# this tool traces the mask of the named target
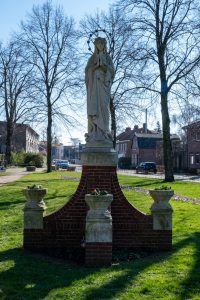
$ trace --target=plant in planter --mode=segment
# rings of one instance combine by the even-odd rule
[[[112,219],[110,211],[108,209],[113,199],[113,196],[106,191],[102,190],[102,191],[96,188],[90,194],[86,194],[85,196],[85,200],[89,207],[90,208],[87,214],[86,219],[86,242],[111,242],[112,240]]]
[[[109,193],[105,190],[103,190],[101,191],[100,189],[96,188],[91,192],[91,195],[106,195]]]
[[[154,189],[156,190],[171,190],[171,186],[167,186],[163,185],[161,186]]]
[[[174,192],[171,188],[170,186],[163,186],[165,185],[158,187],[153,190],[149,190],[149,193],[157,204],[161,203],[159,202],[163,200],[166,205],[167,203],[174,194]]]
[[[35,184],[31,186],[27,186],[28,189],[42,189],[42,185],[39,185]]]
[[[149,190],[149,194],[150,194],[154,201],[154,202],[151,207],[151,212],[153,216],[153,228],[156,230],[171,230],[172,228],[172,213],[173,211],[171,206],[169,202],[170,198],[174,195],[174,191],[168,186],[163,186],[156,188],[153,190]]]
[[[23,189],[23,193],[25,196],[27,200],[26,206],[24,207],[42,207],[46,207],[44,203],[43,198],[46,194],[47,193],[47,189],[46,188],[42,188],[42,186],[37,184],[35,184],[31,186],[26,187],[28,188]]]
[[[106,191],[96,188],[89,194],[85,194],[85,200],[88,205],[90,209],[87,213],[86,219],[85,238],[85,264],[89,266],[106,266],[111,265],[112,257],[112,217],[110,212],[108,209],[113,199],[113,195],[110,194]]]
[[[26,197],[27,201],[24,208],[24,228],[27,229],[42,229],[43,227],[43,215],[46,208],[45,201],[44,203],[43,199],[47,192],[47,188],[42,188],[42,186],[37,184],[35,184],[31,186],[26,187],[28,188],[23,189],[23,193]]]

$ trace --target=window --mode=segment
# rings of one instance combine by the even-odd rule
[[[195,158],[195,162],[196,164],[200,164],[200,154],[198,153],[196,153]]]
[[[194,163],[194,155],[192,154],[190,154],[190,165],[193,165]]]
[[[197,132],[196,135],[196,140],[199,141],[200,141],[200,132]]]

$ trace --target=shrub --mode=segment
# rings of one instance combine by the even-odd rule
[[[24,165],[24,161],[25,155],[26,153],[23,151],[17,153],[16,152],[12,152],[11,155],[11,160],[13,165],[20,166]]]
[[[38,153],[25,153],[24,162],[25,165],[29,165],[29,166],[31,165],[39,168],[43,166],[44,159],[42,154]]]

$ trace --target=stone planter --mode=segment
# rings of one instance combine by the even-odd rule
[[[85,265],[91,267],[111,266],[112,261],[112,217],[110,212],[108,209],[114,197],[110,194],[104,195],[95,195],[87,194],[85,196],[85,200],[88,205],[90,209],[87,214],[86,219],[85,244]]]
[[[55,165],[52,165],[51,168],[52,171],[57,171],[58,169],[59,168]]]
[[[153,218],[153,229],[156,230],[171,230],[172,228],[172,214],[173,210],[169,202],[170,198],[174,195],[174,191],[172,190],[150,190],[149,193],[153,199],[155,201],[154,202],[151,207],[151,211]]]
[[[86,243],[91,243],[98,242],[103,243],[112,242],[112,217],[110,212],[108,209],[114,197],[110,194],[104,195],[96,195],[86,194],[85,196],[85,200],[88,205],[90,209],[87,214],[86,219]]]
[[[27,166],[26,169],[26,171],[35,171],[36,169],[36,167],[34,166]]]
[[[32,188],[27,188],[23,190],[23,194],[24,194],[27,200],[27,201],[24,208],[24,228],[27,229],[42,229],[43,227],[43,216],[45,209],[46,211],[46,206],[43,200],[43,199],[47,192],[47,188],[36,188],[30,189]]]

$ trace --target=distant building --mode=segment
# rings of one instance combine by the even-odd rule
[[[64,153],[63,158],[71,161],[74,160],[80,160],[80,155],[81,151],[85,148],[85,144],[80,143],[76,145],[72,145],[64,146]]]
[[[196,121],[183,127],[186,133],[186,157],[188,170],[195,172],[199,169],[200,169],[200,121]]]
[[[75,158],[75,151],[74,146],[70,145],[68,146],[64,146],[63,159],[70,160]]]
[[[146,133],[135,133],[133,137],[132,144],[132,149],[131,158],[132,166],[134,167],[141,162],[148,161],[152,162],[156,162],[156,151],[157,143],[158,141],[162,141],[162,134]]]
[[[131,163],[132,167],[136,167],[140,162],[149,161],[155,162],[156,164],[161,166],[161,169],[163,169],[163,137],[162,133],[157,132],[147,129],[146,124],[143,124],[143,128],[139,128],[136,124],[133,129],[127,127],[124,132],[117,136],[116,149],[118,153],[118,157],[126,157],[131,159]],[[173,164],[175,169],[180,169],[180,138],[176,134],[172,134],[171,137],[173,153]]]
[[[133,129],[132,129],[129,127],[126,128],[125,131],[118,135],[116,139],[116,150],[118,153],[118,158],[123,157],[131,157],[132,153],[132,143],[135,133],[140,133],[151,132],[146,128],[146,124],[143,124],[143,127],[141,128],[138,127],[138,125],[135,125]]]
[[[36,133],[29,125],[16,123],[14,126],[14,130],[12,140],[12,149],[10,150],[17,152],[23,151],[28,152],[32,152],[37,153],[39,150],[38,146],[39,144],[39,134]],[[0,149],[1,153],[5,153],[6,151],[6,145],[7,127],[7,123],[3,121],[0,121]]]
[[[62,143],[54,144],[53,142],[52,147],[52,160],[55,159],[63,159],[64,151],[64,147]]]
[[[57,159],[63,159],[64,157],[64,147],[62,143],[52,143],[52,160]],[[44,154],[47,154],[47,141],[40,141],[39,146],[39,151]]]

